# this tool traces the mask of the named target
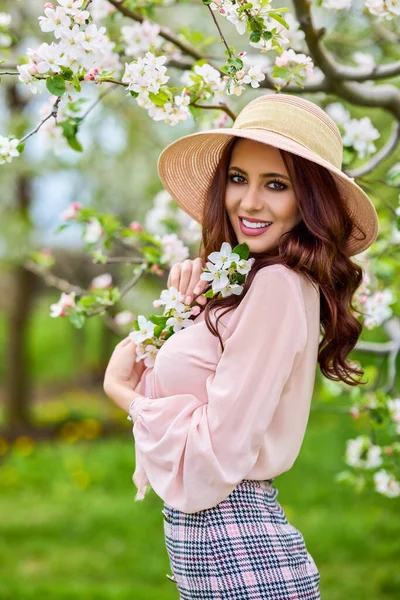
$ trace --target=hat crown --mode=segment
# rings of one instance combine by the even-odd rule
[[[249,102],[238,115],[233,125],[233,129],[255,129],[272,131],[285,136],[293,140],[319,155],[323,159],[340,169],[342,164],[343,154],[343,144],[340,132],[336,124],[327,113],[314,103],[305,99],[285,94],[265,94]]]

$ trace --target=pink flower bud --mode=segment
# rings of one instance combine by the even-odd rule
[[[200,306],[196,305],[197,306],[192,307],[191,312],[192,315],[197,316],[200,312]]]
[[[240,52],[238,56],[241,58],[242,58],[248,53],[244,51],[243,51],[241,52]]]
[[[84,78],[85,81],[90,81],[94,80],[94,75],[90,72],[89,72],[85,74],[83,78]]]
[[[49,2],[46,2],[44,5],[44,9],[48,8],[52,9],[53,8],[53,4]]]
[[[359,418],[359,412],[357,408],[356,407],[352,407],[350,410],[350,413],[355,420]]]
[[[155,300],[153,301],[153,305],[155,308],[159,308],[163,306],[163,302],[159,300]]]
[[[38,70],[37,65],[33,63],[29,68],[28,70],[29,74],[33,76],[33,75],[37,74]]]
[[[222,9],[219,9],[219,13],[222,15],[225,15],[226,14],[226,10],[224,8],[220,8]]]
[[[240,80],[241,79],[244,77],[245,73],[246,72],[242,69],[236,72],[236,78]]]
[[[144,230],[143,229],[141,225],[138,221],[132,221],[129,226],[129,229],[140,232]]]

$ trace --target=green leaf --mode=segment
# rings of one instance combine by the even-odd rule
[[[55,233],[58,233],[62,231],[68,227],[69,227],[70,224],[68,223],[64,223],[62,224],[56,229]]]
[[[287,69],[286,67],[277,66],[275,65],[272,70],[272,73],[273,77],[279,77],[283,79],[285,79],[289,78],[291,74],[290,73]]]
[[[258,29],[257,31],[253,31],[250,37],[250,41],[254,43],[258,43],[260,41],[261,37],[261,33]]]
[[[210,289],[206,292],[201,295],[205,297],[207,298],[211,298],[214,297],[214,293],[212,289],[212,288]]]
[[[273,34],[272,33],[271,31],[265,30],[264,30],[262,34],[263,39],[267,40],[267,41],[271,39]]]
[[[18,151],[18,152],[22,153],[25,147],[25,143],[23,141],[22,143],[18,144],[16,148]]]
[[[79,93],[80,91],[81,93],[81,87],[79,79],[79,77],[75,75],[73,77],[73,83],[75,91]]]
[[[165,327],[168,317],[156,315],[150,315],[147,319],[156,325],[161,325],[164,327]]]
[[[84,324],[86,319],[84,315],[81,313],[72,313],[68,315],[68,318],[72,325],[78,329],[82,328]]]
[[[66,91],[66,87],[64,78],[60,75],[54,75],[56,76],[46,78],[46,86],[49,92],[54,95],[58,96],[62,96]]]
[[[237,254],[239,255],[241,259],[247,259],[249,255],[249,247],[247,243],[242,243],[240,244],[239,244],[233,248],[232,252]]]
[[[164,326],[162,325],[157,325],[154,329],[154,337],[159,338],[160,336],[160,335],[164,329]]]
[[[289,29],[289,25],[288,24],[285,20],[279,13],[275,12],[269,12],[268,15],[269,16],[278,22],[287,29]]]
[[[73,80],[74,75],[72,70],[70,68],[63,66],[60,67],[63,73],[63,77],[64,79],[69,81]]]
[[[132,90],[129,90],[130,95],[135,98],[139,96],[139,93]]]
[[[158,94],[155,94],[151,92],[149,92],[149,99],[157,106],[162,106],[170,100],[170,96],[164,91],[160,90]]]

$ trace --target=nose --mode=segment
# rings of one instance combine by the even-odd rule
[[[248,185],[246,189],[246,192],[242,198],[240,206],[244,213],[249,213],[261,211],[265,206],[265,201],[256,185],[252,186]]]

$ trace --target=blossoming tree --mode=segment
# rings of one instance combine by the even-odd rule
[[[272,0],[199,0],[191,6],[213,25],[217,38],[185,25],[174,31],[159,23],[178,21],[183,3],[176,0],[56,0],[44,4],[37,26],[47,40],[26,50],[22,58],[14,50],[18,37],[13,28],[13,13],[0,13],[0,45],[5,52],[0,75],[5,78],[14,77],[36,97],[44,96],[41,117],[32,129],[17,138],[12,131],[0,134],[0,165],[18,158],[33,135],[42,134],[79,152],[85,151],[79,134],[91,109],[112,91],[120,89],[126,103],[135,103],[145,118],[172,127],[203,126],[207,114],[207,124],[216,127],[229,126],[236,115],[238,98],[254,90],[309,94],[331,115],[341,131],[344,150],[343,169],[374,195],[381,220],[381,235],[372,248],[356,257],[364,269],[364,280],[355,298],[366,329],[384,328],[390,340],[385,343],[358,342],[357,351],[388,356],[388,377],[384,385],[377,384],[367,393],[357,387],[348,392],[352,405],[349,411],[354,419],[363,417],[369,433],[348,441],[344,459],[350,468],[337,475],[360,490],[367,482],[387,497],[400,496],[400,397],[396,395],[396,359],[400,346],[400,325],[397,316],[400,303],[395,287],[400,237],[400,206],[377,195],[370,174],[379,173],[380,189],[394,191],[400,184],[400,163],[395,161],[400,133],[400,94],[397,77],[400,73],[399,42],[400,3],[395,0],[293,0],[293,11],[284,6],[274,7]],[[162,189],[144,226],[136,220],[125,226],[114,213],[101,213],[76,201],[62,216],[61,230],[76,222],[82,227],[84,247],[95,263],[106,265],[123,259],[111,254],[116,241],[131,253],[132,277],[122,289],[114,285],[109,272],[96,277],[85,289],[54,277],[51,272],[54,262],[51,252],[39,249],[25,260],[25,267],[62,291],[59,301],[50,307],[50,317],[68,319],[74,327],[82,328],[88,318],[98,315],[123,336],[135,322],[143,343],[151,338],[159,321],[124,310],[111,319],[107,313],[145,274],[162,276],[167,268],[195,253],[201,228],[186,216]],[[177,331],[188,323],[175,289],[164,291],[153,306],[169,306],[168,325]],[[382,110],[390,131],[384,142],[381,130],[373,124],[371,108]],[[141,357],[149,366],[155,358],[157,346],[143,346]],[[82,108],[87,90],[96,87],[97,97],[89,107]],[[338,382],[326,381],[326,388],[334,393],[345,391]],[[214,282],[218,275],[217,268],[208,278]],[[238,39],[237,48],[228,43],[231,38]]]

